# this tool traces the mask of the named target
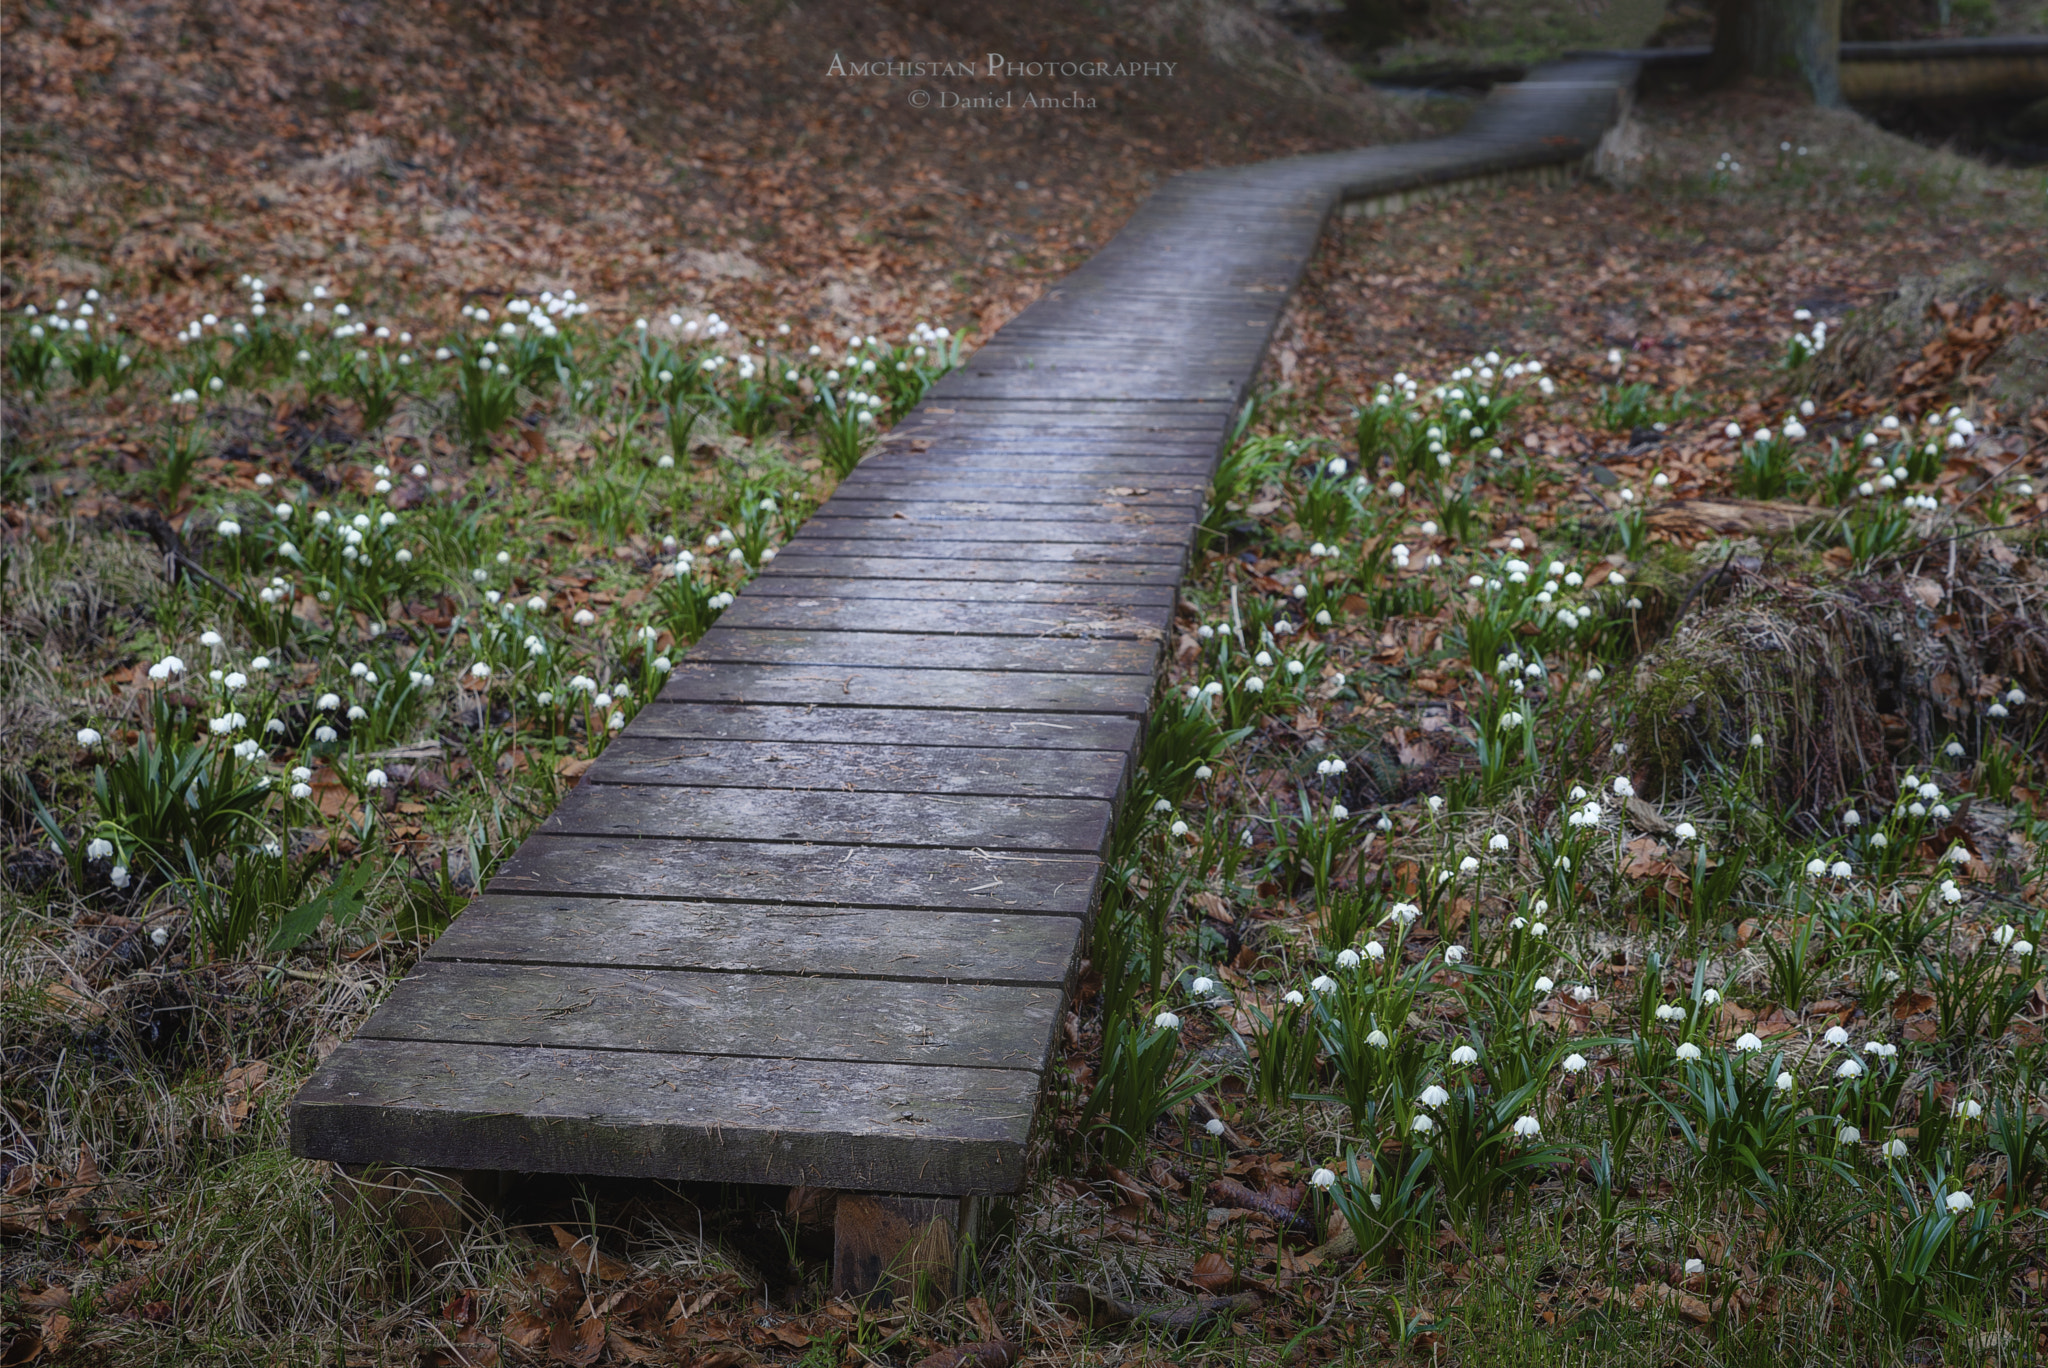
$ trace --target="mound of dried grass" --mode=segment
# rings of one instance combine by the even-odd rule
[[[1928,559],[1845,581],[1794,584],[1731,566],[1724,591],[1683,618],[1670,637],[1640,659],[1632,676],[1632,751],[1646,780],[1665,796],[1677,796],[1702,770],[1758,768],[1758,791],[1790,812],[1827,813],[1848,802],[1893,797],[1893,758],[1933,763],[1950,739],[1961,740],[1973,757],[1994,725],[2016,740],[2033,735],[2041,702],[2032,701],[1997,723],[1985,711],[2014,682],[2038,700],[2048,689],[2048,626],[2032,605],[2048,588],[2048,568],[2002,541],[1979,538],[1928,552]]]

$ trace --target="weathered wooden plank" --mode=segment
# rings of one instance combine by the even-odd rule
[[[1143,675],[886,668],[819,664],[803,665],[716,663],[685,661],[675,667],[658,698],[677,703],[785,703],[921,709],[983,709],[997,712],[1122,714],[1140,718],[1148,709],[1152,680]]]
[[[585,775],[585,782],[672,785],[712,788],[822,789],[858,793],[897,793],[1082,798],[1111,802],[1121,794],[1126,763],[1124,752],[981,747],[943,744],[885,745],[778,740],[762,741],[693,740],[621,733]]]
[[[905,558],[971,561],[1008,561],[1036,566],[1066,563],[1081,565],[1153,565],[1173,567],[1169,572],[1177,581],[1178,571],[1185,558],[1185,547],[1157,543],[1065,542],[1028,543],[983,539],[968,541],[905,539],[900,541],[815,535],[802,530],[786,546],[805,555],[880,558],[897,555]]]
[[[1178,586],[1180,566],[1177,562],[1119,563],[1006,559],[945,558],[901,553],[902,549],[867,543],[861,551],[823,555],[794,542],[781,551],[770,572],[777,577],[822,577],[846,580],[872,579],[937,581],[957,584],[1020,585],[1059,584],[1083,586]]]
[[[977,913],[733,903],[655,902],[604,898],[520,897],[486,894],[472,901],[457,920],[423,955],[430,960],[605,966],[757,974],[785,974],[1060,987],[1071,975],[1081,925],[1074,918],[1002,916]]]
[[[806,789],[652,786],[584,782],[567,796],[537,830],[549,835],[614,835],[644,838],[762,841],[1104,853],[1112,809],[1107,802],[1087,799],[833,791]]]
[[[1152,640],[967,636],[886,632],[754,630],[725,626],[721,620],[692,647],[689,659],[692,664],[723,663],[885,667],[913,661],[916,669],[1142,675],[1149,680],[1157,666],[1159,646]]]
[[[609,837],[554,836],[543,833],[530,837],[505,863],[486,891],[720,901],[775,902],[858,907],[928,908],[984,911],[991,915],[1061,915],[1087,919],[1101,865],[1091,856],[761,843],[633,840]]]
[[[1020,1187],[1040,1076],[1031,1071],[736,1058],[370,1040],[342,1044],[292,1103],[291,1142],[295,1153],[344,1163],[403,1162],[424,1167],[554,1172],[624,1177],[867,1188],[932,1193],[1011,1192]]]
[[[1215,450],[1181,454],[1145,453],[1030,452],[986,448],[941,450],[936,447],[927,451],[887,448],[870,455],[860,468],[890,479],[918,481],[1015,477],[1032,479],[1095,475],[1115,483],[1147,486],[1165,482],[1207,484],[1217,461]]]
[[[937,537],[947,540],[984,539],[1006,541],[1044,540],[1100,542],[1144,541],[1178,545],[1200,516],[1198,509],[1186,506],[1157,509],[1138,508],[1116,502],[1056,506],[1038,505],[1014,506],[984,502],[907,503],[873,500],[833,500],[821,507],[810,521],[820,526],[823,535],[834,537],[869,537],[897,540]]]
[[[804,573],[793,566],[787,573],[764,573],[749,584],[739,597],[738,604],[760,597],[809,598],[828,593],[836,599],[896,599],[969,604],[1025,604],[1072,610],[1170,607],[1177,599],[1176,588],[1163,578],[1152,584],[1106,584],[1094,581],[1064,583],[1040,580],[993,581],[973,579],[921,579]]]
[[[1027,527],[1049,522],[1074,525],[1095,532],[1123,527],[1182,528],[1200,519],[1202,503],[1192,500],[1152,504],[1138,498],[1120,498],[1092,490],[1058,503],[1043,499],[1016,502],[997,497],[918,500],[888,497],[865,491],[845,494],[842,490],[817,511],[818,518],[862,521],[904,520],[914,528],[947,528],[962,524],[1021,524]]]
[[[1124,757],[1133,753],[1139,724],[1129,715],[1091,715],[1070,711],[1048,716],[1016,712],[760,704],[677,702],[659,698],[641,709],[614,744],[631,739],[687,739],[784,744],[845,744],[879,747],[899,746],[1101,751]]]
[[[383,1008],[358,1031],[358,1038],[739,1056],[1034,1070],[1043,1068],[1062,997],[1061,985],[1021,986],[750,974],[723,974],[657,969],[431,961],[420,964],[392,990]]]
[[[999,505],[1007,512],[1012,507],[1085,504],[1092,506],[1191,510],[1198,516],[1208,499],[1202,482],[1132,482],[1128,477],[1087,472],[1051,473],[1011,470],[959,478],[930,473],[913,478],[889,477],[878,469],[863,466],[838,485],[831,502],[858,501],[908,502],[919,498]]]
[[[1161,638],[1172,622],[1171,605],[1096,607],[1031,603],[947,602],[929,598],[910,600],[866,597],[800,598],[771,595],[743,596],[718,619],[721,627],[741,628],[913,633],[961,633],[992,636]]]

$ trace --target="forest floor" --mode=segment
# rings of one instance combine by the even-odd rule
[[[77,13],[6,6],[4,602],[0,602],[0,1355],[6,1363],[896,1363],[1000,1339],[1034,1362],[1522,1362],[2029,1361],[2041,1330],[2040,861],[2048,641],[2037,621],[2048,446],[2041,175],[1988,170],[1765,95],[1640,105],[1615,183],[1511,188],[1331,226],[1217,489],[1163,700],[1218,686],[1151,750],[1118,860],[1037,1175],[954,1303],[862,1313],[822,1295],[821,1214],[807,1194],[535,1181],[453,1233],[349,1214],[335,1175],[285,1153],[286,1102],[533,824],[860,447],[805,416],[852,359],[914,365],[880,396],[882,418],[1089,252],[1172,170],[1429,134],[1447,107],[1387,101],[1230,7],[981,6],[972,20],[850,8],[794,24],[751,9],[365,13],[252,3]],[[1130,78],[1073,118],[942,120],[893,84],[834,83],[833,56],[1035,50],[1178,63],[1174,79]],[[1235,1295],[1177,1331],[1077,1311],[1072,1282],[1151,1308]],[[799,382],[687,381],[712,351]],[[1713,1085],[1756,1131],[1713,1131]],[[1917,1280],[1893,1267],[1915,1240],[1933,1251]]]

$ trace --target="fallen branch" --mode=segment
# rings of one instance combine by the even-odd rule
[[[1246,1292],[1231,1296],[1202,1298],[1184,1307],[1158,1307],[1127,1302],[1081,1284],[1067,1283],[1060,1286],[1057,1298],[1059,1305],[1097,1326],[1135,1325],[1191,1337],[1215,1323],[1241,1312],[1257,1311],[1262,1301],[1256,1292]]]
[[[1285,1233],[1313,1241],[1315,1228],[1308,1215],[1273,1197],[1257,1192],[1228,1177],[1217,1179],[1206,1188],[1206,1197],[1212,1205],[1246,1210],[1267,1218]]]

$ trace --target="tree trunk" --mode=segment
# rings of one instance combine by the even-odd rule
[[[1796,82],[1821,106],[1839,106],[1842,102],[1838,74],[1842,0],[1718,0],[1712,66],[1717,83],[1730,84],[1749,78]]]

